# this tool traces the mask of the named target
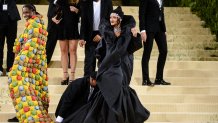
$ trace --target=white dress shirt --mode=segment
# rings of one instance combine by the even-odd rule
[[[91,85],[90,88],[90,90],[88,98],[88,101],[93,93],[94,89]]]
[[[93,20],[93,31],[98,31],[99,29],[100,20],[101,6],[101,0],[100,0],[96,2],[94,0],[93,3],[93,9],[94,13]]]
[[[52,3],[56,5],[57,1],[58,0],[53,0],[55,1]]]
[[[162,0],[157,0],[159,4],[160,9],[162,5]]]
[[[60,116],[59,115],[56,119],[56,122],[61,122],[59,123],[63,122],[63,118]]]

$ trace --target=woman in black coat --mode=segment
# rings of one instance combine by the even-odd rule
[[[100,31],[104,41],[106,48],[105,56],[103,58],[99,66],[97,78],[97,85],[99,88],[99,92],[95,96],[92,101],[84,106],[64,121],[64,122],[89,123],[142,123],[147,120],[150,114],[148,110],[143,107],[136,94],[134,90],[129,87],[129,85],[132,73],[133,64],[132,53],[130,48],[131,41],[139,39],[137,34],[134,30],[135,25],[135,21],[132,16],[128,16],[128,19],[125,15],[123,18],[123,13],[120,6],[111,13],[110,19],[110,23],[106,20],[102,20],[100,27]],[[98,57],[102,58],[100,54]]]

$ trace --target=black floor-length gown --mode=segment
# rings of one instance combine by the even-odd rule
[[[128,51],[128,46],[132,40],[131,32],[131,28],[135,26],[135,21],[132,16],[127,16],[129,17],[123,19],[121,27],[122,27],[122,32],[120,37],[116,37],[111,26],[107,20],[101,22],[100,29],[101,33],[104,38],[105,43],[106,47],[106,54],[103,59],[99,67],[97,78],[97,84],[99,88],[99,92],[95,96],[95,97],[92,101],[81,108],[76,112],[69,117],[64,120],[64,123],[142,123],[149,118],[150,112],[146,109],[143,106],[139,100],[136,93],[133,89],[128,86],[130,82],[133,68],[133,59],[132,55]]]

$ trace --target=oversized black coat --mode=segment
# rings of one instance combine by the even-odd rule
[[[97,84],[99,88],[99,93],[98,91],[92,101],[84,106],[75,113],[65,120],[64,122],[87,123],[143,123],[149,117],[150,113],[148,110],[143,107],[138,98],[135,91],[129,87],[131,77],[133,68],[133,63],[132,54],[129,54],[128,49],[129,45],[132,40],[131,32],[131,28],[135,26],[135,21],[132,16],[129,16],[128,20],[122,20],[127,23],[122,23],[121,28],[122,26],[122,31],[121,36],[117,38],[114,33],[112,28],[107,20],[103,20],[100,26],[100,30],[101,34],[105,41],[106,49],[106,54],[103,59],[99,66],[97,78]]]

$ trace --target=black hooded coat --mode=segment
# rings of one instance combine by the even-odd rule
[[[122,31],[120,36],[116,37],[110,24],[107,20],[102,20],[100,26],[100,31],[103,38],[101,45],[102,46],[97,48],[97,53],[103,53],[99,51],[103,45],[106,47],[106,52],[102,54],[97,54],[98,58],[102,60],[99,66],[97,77],[97,84],[99,88],[99,93],[98,91],[92,101],[81,108],[72,115],[64,120],[65,123],[142,123],[147,120],[150,114],[148,110],[144,108],[137,96],[136,92],[129,86],[133,69],[133,59],[132,52],[128,51],[135,51],[129,46],[133,40],[140,40],[140,36],[138,34],[137,38],[133,38],[131,34],[131,28],[135,27],[135,19],[131,16],[124,16],[121,26]]]

